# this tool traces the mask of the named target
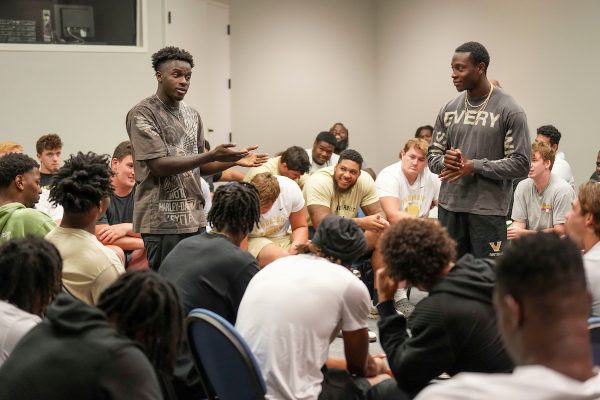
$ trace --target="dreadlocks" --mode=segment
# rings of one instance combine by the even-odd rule
[[[168,373],[172,371],[179,348],[183,330],[183,316],[179,298],[173,285],[150,269],[141,271],[128,271],[101,294],[97,307],[105,312],[110,320],[116,324],[117,330],[126,336],[141,343],[146,354],[157,371]]]
[[[0,299],[6,301],[27,312],[40,315],[44,312],[47,305],[54,299],[61,289],[62,259],[56,247],[51,243],[40,237],[29,236],[22,239],[13,239],[3,244],[0,248]]]
[[[71,213],[80,213],[89,211],[92,208],[98,206],[103,198],[107,197],[114,191],[110,179],[114,174],[111,169],[108,155],[101,155],[91,152],[85,154],[79,151],[77,155],[72,155],[58,171],[53,178],[53,182],[50,192],[50,200],[55,203],[62,205],[65,211]]]
[[[215,230],[220,231],[228,230],[232,232],[246,234],[252,231],[254,227],[260,220],[260,203],[258,191],[253,185],[245,182],[235,182],[221,186],[214,192],[213,203],[208,215],[208,221]]]

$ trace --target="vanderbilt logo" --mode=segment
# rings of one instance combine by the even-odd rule
[[[489,244],[494,252],[499,252],[502,244],[502,241],[498,241],[496,242],[489,242]]]

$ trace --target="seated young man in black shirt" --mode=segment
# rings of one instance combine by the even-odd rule
[[[186,316],[193,308],[205,308],[220,315],[235,325],[239,305],[249,282],[259,270],[258,262],[252,255],[239,247],[241,242],[259,221],[260,217],[258,190],[251,184],[234,182],[218,187],[215,192],[212,205],[207,218],[212,229],[210,233],[206,232],[186,238],[179,242],[167,256],[159,268],[159,273],[175,285],[182,299],[183,312]],[[185,345],[180,355],[175,373],[176,379],[176,389],[180,398],[200,397],[202,393],[197,375],[188,349]]]
[[[513,364],[504,347],[498,330],[492,300],[495,277],[492,260],[477,259],[468,253],[455,262],[456,245],[447,232],[437,221],[421,219],[406,219],[403,223],[393,225],[384,233],[379,244],[386,266],[377,272],[377,284],[380,303],[377,307],[381,318],[378,324],[381,343],[399,388],[413,396],[443,372],[452,376],[462,371],[481,372],[511,372]],[[429,296],[418,303],[408,320],[394,309],[393,297],[397,287],[411,284],[421,290],[429,292]]]
[[[111,168],[115,175],[111,179],[114,190],[110,197],[110,203],[105,215],[98,220],[96,227],[96,236],[104,245],[112,248],[117,247],[125,252],[125,268],[144,268],[148,267],[143,241],[140,234],[133,232],[133,216],[134,200],[136,185],[134,171],[131,145],[130,141],[123,141],[116,148],[111,159]]]

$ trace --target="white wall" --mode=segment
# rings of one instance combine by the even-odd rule
[[[593,170],[600,141],[594,119],[600,85],[595,68],[600,64],[600,29],[597,24],[600,2],[593,0],[509,0],[501,1],[481,0],[475,4],[466,0],[231,0],[232,129],[234,140],[241,144],[259,144],[271,154],[294,144],[309,147],[318,131],[329,128],[334,121],[343,121],[350,128],[351,146],[360,149],[377,170],[395,160],[400,147],[419,125],[433,122],[442,104],[456,95],[449,76],[449,64],[454,48],[466,40],[477,40],[486,45],[491,54],[490,77],[498,79],[526,110],[532,135],[536,127],[548,123],[556,125],[564,135],[561,146],[573,168],[577,184],[588,178]],[[66,155],[79,149],[110,153],[118,142],[127,138],[124,125],[125,113],[141,99],[156,90],[149,58],[164,43],[162,0],[148,0],[149,47],[146,53],[0,52],[0,110],[0,140],[17,140],[33,156],[35,140],[44,133],[54,130],[64,138]]]
[[[560,145],[572,167],[577,184],[587,180],[593,171],[597,152],[600,148],[600,137],[594,119],[600,85],[597,75],[597,67],[600,63],[600,29],[597,21],[600,14],[600,2],[593,0],[568,1],[562,0],[531,0],[479,1],[475,3],[469,0],[438,1],[434,0],[377,0],[377,83],[378,159],[385,164],[393,161],[397,152],[391,153],[386,149],[400,147],[406,139],[413,135],[416,127],[428,123],[432,125],[439,110],[446,101],[457,95],[450,78],[450,61],[455,48],[464,42],[472,40],[480,42],[486,46],[492,57],[487,77],[498,79],[506,91],[513,95],[526,111],[532,138],[537,127],[546,124],[554,124],[563,135]]]
[[[359,148],[371,163],[375,162],[376,147],[375,96],[375,49],[374,44],[375,24],[373,3],[369,0],[230,0],[232,78],[232,129],[234,141],[243,145],[260,144],[262,148],[272,154],[293,145],[310,148],[318,132],[329,129],[334,122],[343,121],[349,129],[351,147]]]
[[[154,93],[156,86],[150,59],[151,54],[163,45],[163,22],[161,1],[148,0],[149,47],[147,52],[137,53],[32,52],[28,51],[0,51],[1,88],[0,107],[2,114],[0,121],[0,140],[12,140],[23,144],[27,153],[35,158],[35,143],[40,135],[55,131],[64,141],[63,158],[76,151],[93,151],[111,154],[118,143],[126,139],[125,118],[127,111],[141,99]]]

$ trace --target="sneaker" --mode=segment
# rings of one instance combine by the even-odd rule
[[[368,332],[369,342],[376,342],[377,340],[377,336],[375,332],[369,329]]]
[[[377,308],[373,303],[373,301],[371,301],[369,307],[369,316],[367,316],[371,319],[373,319],[377,320],[379,317],[378,309]]]
[[[411,315],[414,310],[415,306],[413,304],[412,305],[408,299],[404,298],[394,302],[394,306],[396,310],[398,313],[403,315],[407,318]]]

